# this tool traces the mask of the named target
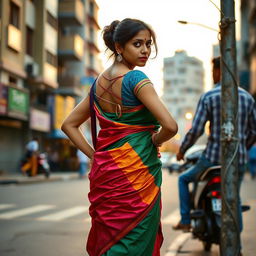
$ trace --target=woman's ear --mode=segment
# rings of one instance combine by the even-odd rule
[[[115,43],[115,47],[116,51],[118,54],[122,54],[123,50],[123,48],[119,43]]]

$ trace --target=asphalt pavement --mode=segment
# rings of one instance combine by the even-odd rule
[[[252,194],[253,192],[252,198],[247,198],[243,204],[249,204],[251,207],[251,209],[243,214],[244,229],[241,236],[243,249],[243,256],[254,256],[256,252],[255,237],[256,239],[256,206],[255,185],[256,181],[250,179],[249,175],[246,175],[244,180],[242,189],[251,189]],[[177,232],[177,239],[173,243],[174,248],[170,248],[164,256],[187,256],[185,255],[194,256],[204,256],[206,255],[211,256],[215,256],[219,255],[219,248],[217,245],[213,245],[210,252],[204,252],[202,244],[199,240],[193,238],[190,233]],[[14,174],[10,175],[6,174],[0,174],[0,185],[18,184],[28,184],[45,182],[62,181],[73,179],[79,179],[78,173],[71,172],[69,173],[52,173],[48,179],[43,175],[38,175],[34,177],[30,177],[24,176],[20,174]]]

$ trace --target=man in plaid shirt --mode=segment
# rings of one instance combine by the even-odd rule
[[[221,132],[221,89],[220,80],[221,76],[220,63],[220,57],[212,59],[213,67],[213,81],[216,86],[211,90],[203,94],[200,98],[191,128],[186,135],[177,154],[177,160],[183,159],[186,151],[196,142],[199,137],[203,134],[206,122],[210,120],[210,133],[206,148],[197,163],[179,176],[178,186],[179,186],[180,211],[181,219],[179,223],[172,228],[176,230],[190,231],[190,198],[188,184],[194,181],[197,175],[214,165],[220,164],[221,144],[220,140]],[[240,187],[246,167],[247,161],[247,151],[253,144],[256,140],[256,105],[252,96],[240,87],[238,89],[239,100],[238,109],[238,131],[240,144],[239,145],[239,190],[240,192]],[[240,225],[242,231],[242,214],[240,211]]]

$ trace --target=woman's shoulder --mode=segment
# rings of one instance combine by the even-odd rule
[[[138,70],[132,70],[128,72],[127,72],[124,77],[124,82],[127,83],[132,84],[130,85],[135,85],[142,80],[146,79],[150,80],[149,79],[146,74],[142,71]]]
[[[147,77],[147,76],[143,71],[139,70],[132,70],[128,72],[127,72],[124,77]]]

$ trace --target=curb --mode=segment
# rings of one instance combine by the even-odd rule
[[[26,177],[22,176],[14,177],[6,177],[0,176],[0,185],[7,185],[16,184],[14,185],[28,184],[43,183],[48,182],[63,181],[67,180],[78,179],[79,177],[79,175],[75,173],[76,174],[66,174],[62,173],[64,174],[58,174],[60,175],[53,174],[48,178],[47,179],[44,175],[40,175],[33,177]]]

